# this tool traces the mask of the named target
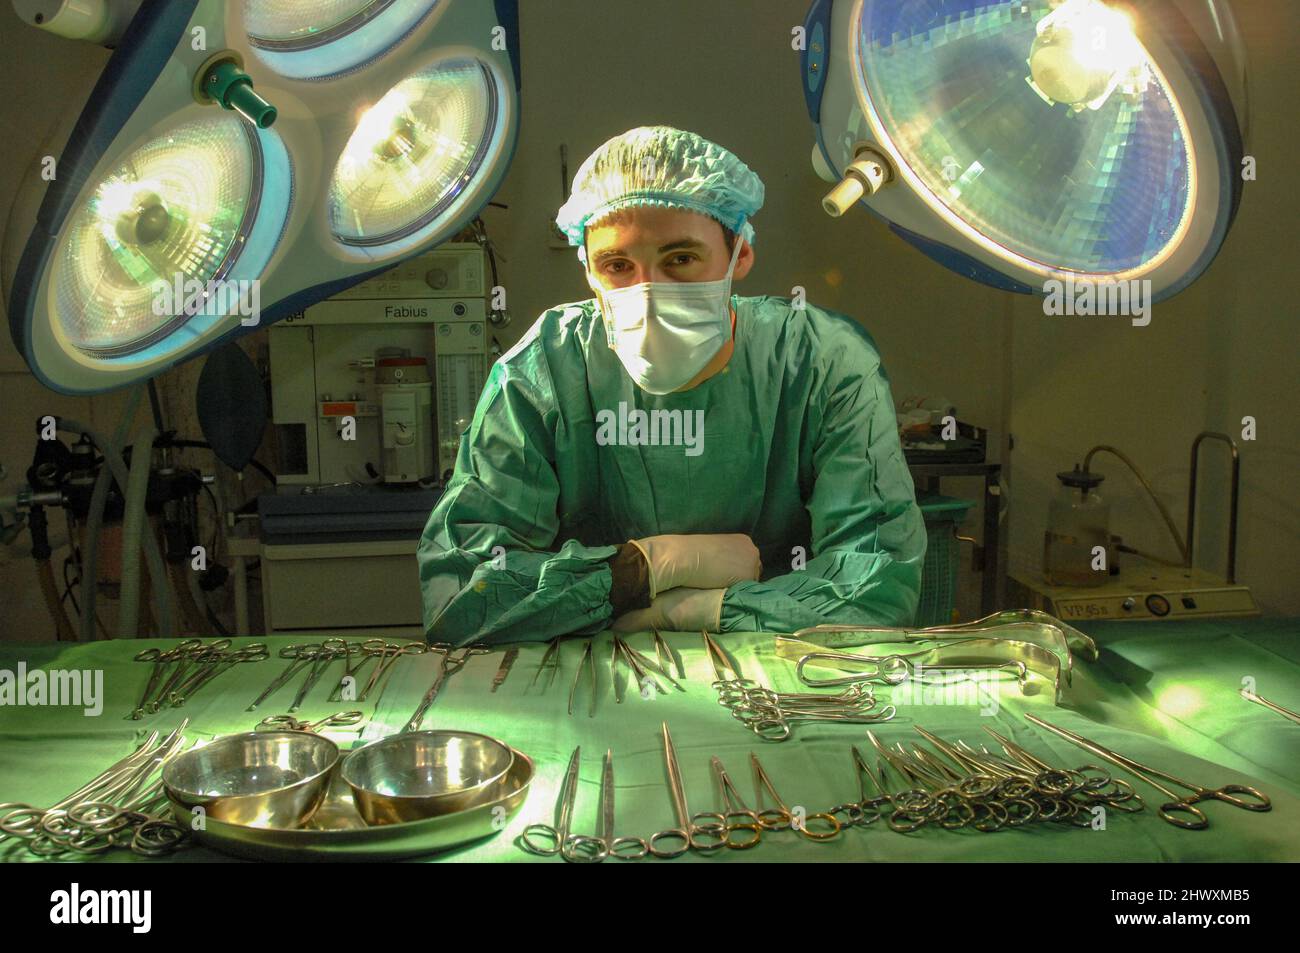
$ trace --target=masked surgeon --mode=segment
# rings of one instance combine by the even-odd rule
[[[786,298],[732,296],[732,282],[746,277],[754,262],[752,217],[763,204],[764,184],[736,155],[694,134],[667,127],[641,127],[608,140],[582,164],[557,223],[577,250],[595,298],[549,309],[494,366],[460,448],[453,478],[428,521],[417,551],[428,639],[450,643],[525,641],[604,630],[789,631],[822,623],[908,625],[915,613],[927,537],[901,450],[889,384],[874,343],[855,320]]]

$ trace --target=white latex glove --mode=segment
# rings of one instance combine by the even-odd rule
[[[758,579],[762,570],[760,554],[751,539],[746,534],[692,534],[688,535],[660,535],[629,541],[644,554],[649,567],[650,596],[652,600],[662,593],[681,587],[697,589],[724,589],[738,582]]]
[[[649,608],[630,611],[614,620],[610,627],[614,631],[699,631],[719,632],[720,615],[725,589],[696,589],[683,587],[669,590],[653,599]]]

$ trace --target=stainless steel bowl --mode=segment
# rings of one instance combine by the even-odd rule
[[[228,823],[267,828],[298,828],[308,821],[325,798],[331,774],[341,755],[335,743],[322,736],[298,731],[259,731],[226,736],[178,756],[166,765],[161,776],[169,798],[188,812],[200,806],[209,817]]]
[[[436,730],[397,734],[346,754],[339,773],[352,790],[357,810],[368,824],[377,825],[405,822],[466,810],[498,796],[514,760],[513,749],[492,737],[472,732]]]

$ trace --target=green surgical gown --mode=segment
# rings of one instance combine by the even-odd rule
[[[746,533],[763,556],[763,579],[730,586],[722,604],[721,631],[790,631],[818,623],[910,625],[917,605],[927,535],[898,439],[890,387],[873,341],[856,322],[844,315],[777,297],[735,297],[735,351],[725,369],[691,390],[655,397],[637,387],[610,348],[593,300],[551,308],[492,369],[470,426],[461,441],[454,475],[427,523],[418,550],[426,635],[432,641],[454,643],[547,640],[561,634],[599,632],[611,622],[609,559],[626,540],[662,534]],[[702,434],[685,427],[702,419]]]

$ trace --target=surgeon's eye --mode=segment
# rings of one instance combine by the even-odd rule
[[[681,267],[692,264],[700,260],[697,255],[686,253],[683,253],[673,256],[668,260],[667,267]]]

